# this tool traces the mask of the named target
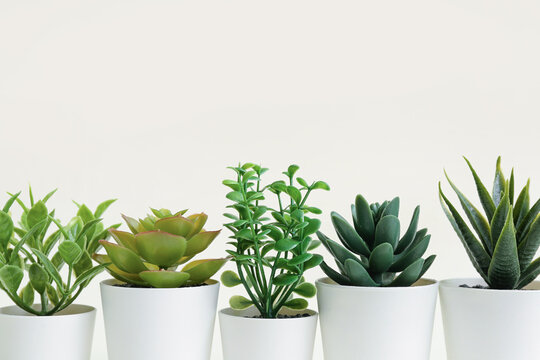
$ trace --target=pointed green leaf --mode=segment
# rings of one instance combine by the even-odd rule
[[[42,294],[46,291],[46,287],[49,282],[49,277],[47,273],[44,268],[40,265],[35,263],[30,265],[28,275],[29,273],[29,277],[32,287],[39,293],[37,294]]]
[[[536,201],[536,202],[518,224],[517,227],[517,234],[518,244],[522,244],[521,243],[527,234],[531,225],[539,213],[540,211],[540,199]]]
[[[396,250],[396,254],[400,254],[406,249],[407,249],[414,239],[417,230],[419,218],[420,210],[420,206],[417,206],[414,211],[410,224],[406,232],[403,236],[399,241]]]
[[[518,251],[520,266],[521,271],[524,271],[529,265],[537,251],[540,246],[540,215],[536,217],[536,218],[530,228],[530,229],[525,238],[519,246]]]
[[[374,221],[371,210],[369,204],[365,198],[361,195],[357,195],[355,200],[355,204],[352,211],[355,229],[362,239],[370,246],[373,245],[370,243],[374,237],[375,230],[375,226]]]
[[[112,243],[108,242],[104,240],[100,240],[100,244],[102,244],[111,260],[119,269],[128,273],[137,274],[143,271],[148,270],[138,255],[131,250]]]
[[[342,243],[350,250],[358,254],[361,254],[365,256],[369,256],[370,252],[369,247],[356,231],[342,216],[335,212],[331,212],[331,219],[337,234]]]
[[[168,233],[179,236],[186,237],[191,234],[194,227],[194,222],[191,220],[182,216],[175,217],[171,217],[165,218],[158,220],[155,224],[155,228]]]
[[[395,197],[395,198],[391,200],[385,208],[381,216],[382,217],[389,215],[395,216],[397,219],[399,216],[400,201],[399,197]]]
[[[184,256],[192,256],[202,252],[210,245],[215,238],[219,235],[220,231],[203,231],[191,237],[187,242],[186,252],[185,250]]]
[[[371,277],[365,268],[357,262],[351,259],[347,259],[344,264],[345,269],[347,277],[351,280],[352,284],[356,286],[361,286],[374,287],[379,286]]]
[[[474,169],[468,159],[464,157],[464,158],[468,165],[474,178],[478,194],[483,208],[486,214],[488,221],[492,221],[491,220],[495,211],[496,207],[488,191],[484,185]]]
[[[389,286],[394,287],[403,287],[410,286],[416,282],[419,278],[423,270],[424,260],[420,258],[418,259],[410,265],[402,272],[391,282]]]
[[[337,283],[341,285],[352,285],[351,280],[345,275],[341,274],[338,272],[329,267],[323,260],[320,265],[321,268],[326,275],[331,279]]]
[[[526,186],[522,190],[519,195],[516,201],[514,208],[514,224],[517,226],[522,218],[526,215],[529,210],[530,203],[529,188],[530,184],[530,180],[528,180]]]
[[[419,280],[424,275],[431,266],[434,261],[436,257],[436,255],[432,255],[430,256],[424,260],[424,263],[421,272],[419,276]]]
[[[48,211],[45,205],[42,201],[38,201],[29,211],[26,218],[28,229],[32,228],[43,221],[47,219],[48,215]],[[43,227],[44,223],[42,223]]]
[[[374,246],[384,243],[388,243],[395,249],[397,246],[400,234],[400,223],[397,217],[393,215],[386,215],[380,219],[376,226],[375,233],[375,237]]]
[[[357,262],[361,263],[361,259],[360,259],[354,254],[336,242],[330,239],[320,232],[318,232],[317,235],[322,243],[327,249],[334,257],[338,261],[343,265],[347,259],[350,259]]]
[[[383,243],[374,248],[369,258],[369,268],[370,272],[375,273],[382,273],[387,271],[390,267],[394,258],[392,245],[388,243]]]
[[[183,267],[182,272],[190,273],[189,283],[199,284],[204,282],[211,278],[215,273],[220,270],[223,265],[228,261],[228,258],[221,258],[219,259],[209,259],[197,260],[190,263]]]
[[[6,265],[0,268],[0,283],[5,290],[12,294],[16,294],[24,275],[23,271],[19,267],[12,265]]]
[[[510,209],[510,204],[508,195],[505,194],[501,200],[494,214],[490,225],[491,227],[491,237],[493,244],[493,250],[496,245],[502,231],[506,223],[508,213]]]
[[[14,225],[12,220],[10,216],[4,211],[0,211],[0,249],[6,249],[9,242],[13,234],[14,230]]]
[[[101,217],[105,212],[117,199],[111,199],[104,201],[98,205],[93,215],[96,219]]]
[[[501,164],[501,157],[499,156],[497,160],[496,167],[495,180],[494,180],[492,196],[495,207],[497,207],[499,204],[502,198],[503,194],[505,190],[505,186],[506,182],[505,183],[504,175],[502,172],[500,164]]]
[[[394,262],[390,268],[390,272],[398,272],[403,271],[410,265],[418,259],[422,257],[426,251],[428,247],[430,240],[430,235],[427,235],[417,244],[413,247],[412,247],[400,256],[398,260]]]
[[[496,245],[488,272],[488,278],[490,287],[496,289],[514,289],[517,284],[520,277],[520,268],[513,219],[512,211],[510,210],[507,215],[507,219]]]
[[[529,265],[521,274],[521,276],[518,284],[515,288],[520,289],[524,287],[536,279],[536,278],[540,273],[540,258],[538,258]]]
[[[71,241],[63,241],[59,246],[58,250],[63,260],[70,266],[77,262],[81,258],[83,251],[75,242]]]

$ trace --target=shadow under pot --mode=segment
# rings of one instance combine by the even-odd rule
[[[295,311],[287,309],[281,309],[280,314],[290,317],[273,319],[263,318],[256,318],[260,313],[254,307],[240,311],[229,308],[221,310],[219,314],[223,352],[223,360],[311,360],[313,356],[313,349],[318,317],[317,312],[310,310]]]
[[[108,353],[108,360],[126,360],[173,359],[208,360],[210,356],[219,288],[219,283],[213,280],[209,280],[203,285],[190,287],[170,288],[150,288],[130,287],[119,281],[110,279],[101,282],[101,292]]]
[[[37,316],[26,312],[16,306],[11,306],[0,308],[0,358],[8,360],[28,360],[32,359],[47,360],[89,360],[91,351],[95,320],[96,309],[90,306],[74,304],[51,316]]]
[[[474,288],[475,286],[488,287],[482,279],[466,278],[445,280],[440,282],[440,298],[448,360],[480,360],[538,359],[540,352],[540,330],[537,326],[540,321],[540,281],[533,282],[521,290],[495,290],[484,288]]]
[[[322,278],[316,282],[324,355],[326,360],[362,359],[377,360],[399,359],[404,360],[429,360],[431,341],[438,285],[435,280],[421,279],[409,287],[365,287],[340,285],[328,278]]]

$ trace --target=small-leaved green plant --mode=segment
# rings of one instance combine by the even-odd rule
[[[302,178],[295,175],[299,167],[292,164],[284,174],[287,181],[277,181],[264,185],[261,177],[268,169],[249,163],[230,168],[237,174],[234,179],[222,181],[232,190],[226,197],[234,203],[227,207],[235,211],[224,215],[233,220],[225,225],[233,234],[229,243],[235,249],[227,251],[236,265],[236,272],[228,271],[223,273],[221,279],[223,284],[230,287],[242,284],[249,298],[237,295],[230,298],[230,304],[233,309],[244,309],[253,305],[257,308],[263,318],[276,318],[283,307],[300,310],[306,308],[308,304],[304,298],[293,298],[294,294],[307,298],[315,296],[316,290],[314,285],[305,281],[303,275],[306,270],[317,266],[323,261],[322,256],[309,252],[321,243],[311,237],[320,228],[320,221],[308,214],[321,214],[321,210],[308,205],[307,201],[312,191],[320,189],[329,190],[329,186],[325,182],[317,181],[310,184]],[[270,203],[267,195],[275,196],[275,202]]]
[[[474,233],[458,211],[444,194],[439,182],[439,196],[442,207],[451,224],[461,241],[475,269],[492,289],[521,289],[535,279],[540,273],[540,258],[533,259],[540,245],[540,198],[530,207],[529,180],[514,202],[514,170],[507,181],[500,167],[501,157],[497,161],[492,193],[487,190],[469,161],[465,159],[473,176],[484,214],[469,201],[465,195],[456,187],[445,173],[448,182],[457,195],[460,203]]]
[[[78,205],[78,212],[67,225],[63,225],[55,216],[55,210],[49,211],[46,204],[56,190],[49,193],[41,200],[35,202],[31,188],[29,194],[29,206],[19,198],[20,193],[13,194],[0,211],[0,286],[17,306],[29,313],[41,316],[53,315],[69,306],[96,275],[104,269],[104,265],[93,266],[90,255],[99,247],[98,241],[108,236],[107,229],[103,227],[101,216],[115,200],[108,200],[100,204],[93,213],[85,204]],[[17,224],[13,221],[10,210],[16,201],[22,209],[22,214]],[[37,305],[33,303],[37,297]]]

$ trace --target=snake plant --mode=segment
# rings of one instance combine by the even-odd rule
[[[47,209],[47,203],[56,190],[49,193],[41,200],[35,202],[31,188],[29,192],[30,204],[25,204],[20,198],[20,193],[12,195],[0,212],[0,286],[17,306],[29,313],[40,316],[52,315],[64,309],[72,303],[95,276],[103,270],[104,265],[94,266],[89,255],[99,247],[98,240],[108,237],[100,217],[115,200],[108,200],[100,204],[95,211],[91,211],[85,204],[79,205],[77,213],[67,225],[63,225],[55,216],[55,211]],[[23,210],[18,224],[14,223],[10,211],[16,201]],[[58,229],[52,231],[53,226]]]
[[[141,287],[170,288],[198,285],[207,282],[223,265],[228,259],[207,259],[197,260],[187,263],[193,257],[206,249],[221,231],[207,231],[203,229],[208,217],[203,213],[183,216],[188,210],[183,210],[173,214],[169,209],[151,209],[153,213],[138,221],[133,218],[122,215],[131,232],[120,231],[112,228],[110,232],[117,244],[104,240],[100,241],[108,255],[94,254],[93,258],[100,264],[105,264],[110,274],[118,280]],[[176,267],[185,264],[179,272]]]
[[[321,232],[317,233],[319,239],[335,259],[339,271],[334,270],[323,261],[320,265],[325,274],[339,284],[351,286],[382,287],[390,287],[409,286],[416,282],[429,269],[435,258],[434,254],[425,259],[421,258],[428,248],[430,237],[425,228],[417,231],[420,209],[418,205],[415,209],[409,226],[404,235],[400,238],[400,222],[398,218],[400,203],[399,197],[381,204],[377,203],[369,204],[362,195],[357,195],[355,204],[351,205],[353,221],[353,225],[336,212],[330,213],[333,225],[342,245],[332,240]]]
[[[497,161],[492,193],[487,190],[469,161],[465,159],[474,179],[475,185],[484,213],[474,206],[456,186],[445,173],[447,180],[457,196],[470,225],[463,218],[445,195],[439,182],[439,196],[442,207],[451,224],[461,241],[475,269],[492,289],[521,289],[535,279],[540,273],[540,258],[532,261],[540,245],[540,198],[530,208],[529,181],[514,200],[514,169],[507,181],[501,169],[501,157]]]

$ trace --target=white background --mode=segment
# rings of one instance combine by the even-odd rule
[[[220,181],[231,174],[225,166],[252,160],[272,169],[268,176],[273,179],[292,162],[301,165],[300,174],[309,179],[325,179],[333,191],[314,195],[311,203],[324,209],[322,230],[333,235],[328,213],[333,209],[349,217],[349,206],[358,192],[374,202],[402,196],[402,221],[407,223],[416,203],[422,206],[421,225],[429,228],[433,238],[429,252],[439,256],[427,276],[438,279],[476,275],[439,206],[436,188],[445,167],[470,198],[476,199],[473,183],[461,155],[468,155],[485,181],[491,184],[496,156],[501,154],[506,172],[515,165],[518,186],[532,176],[532,199],[537,199],[540,180],[538,158],[540,75],[540,5],[537,1],[425,0],[355,1],[335,0],[216,1],[138,0],[61,1],[0,0],[0,127],[1,191],[19,191],[31,183],[40,196],[55,187],[61,188],[51,203],[66,222],[75,210],[71,198],[94,206],[106,198],[119,197],[105,219],[110,223],[120,221],[120,213],[141,217],[150,207],[189,208],[209,214],[209,230],[222,225],[226,190]],[[101,314],[97,320],[92,360],[107,359]],[[434,333],[432,359],[445,359],[441,319],[437,314]],[[100,307],[98,280],[89,287],[78,301]],[[224,232],[209,250],[207,256],[223,256],[228,233]],[[239,291],[222,288],[219,307],[226,307],[229,296]],[[221,359],[220,337],[216,330],[212,359]],[[314,359],[322,359],[321,343],[317,340]],[[318,268],[306,275],[313,280],[323,275]],[[8,298],[1,294],[0,305],[8,305]]]

